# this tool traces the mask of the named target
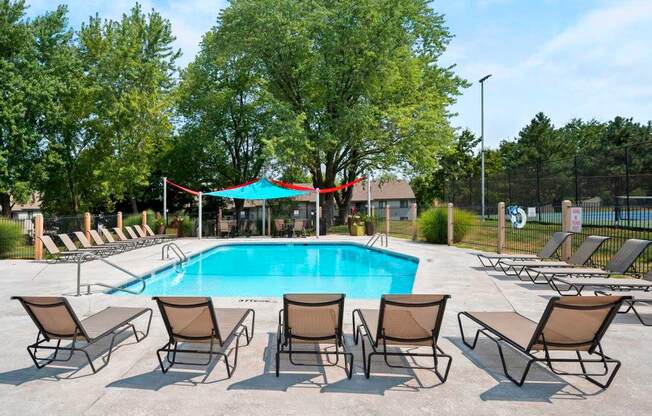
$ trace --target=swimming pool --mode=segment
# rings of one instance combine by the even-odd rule
[[[343,293],[352,298],[378,298],[383,294],[411,293],[418,264],[418,259],[353,244],[309,243],[302,244],[292,243],[239,244],[222,245],[191,257],[187,263],[166,268],[148,277],[144,295],[218,296],[237,297],[276,297],[288,293],[332,292]],[[136,282],[124,287],[138,290],[142,284]]]

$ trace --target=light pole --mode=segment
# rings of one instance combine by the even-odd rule
[[[481,87],[481,208],[482,222],[485,218],[485,165],[484,142],[484,82],[493,75],[489,74],[479,80]]]

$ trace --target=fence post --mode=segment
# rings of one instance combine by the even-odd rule
[[[121,229],[123,228],[123,224],[122,213],[120,210],[117,214],[116,225],[117,228]],[[167,224],[166,225],[167,227]]]
[[[89,212],[85,212],[87,213],[84,213],[83,222],[84,233],[87,240],[90,240],[91,220],[91,215]]]
[[[570,216],[571,200],[563,200],[562,203],[562,232],[570,232]],[[567,260],[571,256],[572,252],[572,235],[562,244],[561,257],[562,260]]]
[[[142,211],[141,216],[141,227],[144,227],[147,223],[147,211]]]
[[[34,260],[43,260],[43,244],[41,238],[43,235],[43,218],[42,214],[36,214],[34,218]]]
[[[505,202],[498,202],[498,226],[497,233],[498,231],[497,242],[497,253],[502,254],[505,246]]]
[[[390,209],[388,203],[388,201],[386,201],[385,204],[385,232],[387,236],[389,236],[390,230]]]
[[[415,241],[417,240],[417,204],[412,202],[411,206],[412,226],[412,240]]]
[[[448,203],[447,212],[447,244],[449,245],[453,245],[454,241],[454,228],[453,207],[453,203]]]
[[[217,238],[221,238],[221,232],[220,232],[222,217],[222,209],[220,206],[217,211],[216,226],[216,234]]]

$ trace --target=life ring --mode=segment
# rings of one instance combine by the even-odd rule
[[[527,221],[527,215],[525,211],[521,208],[517,206],[510,206],[507,208],[507,212],[510,216],[510,220],[513,228],[522,229],[526,225]]]

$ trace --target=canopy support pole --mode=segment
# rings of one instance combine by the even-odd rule
[[[262,200],[262,217],[261,230],[262,236],[265,236],[266,213],[266,200]]]
[[[315,234],[317,239],[319,238],[320,230],[320,211],[319,213],[320,207],[319,203],[320,199],[319,188],[316,188],[315,193],[315,226],[316,224]]]
[[[165,226],[167,227],[167,181],[167,177],[163,177],[163,217]]]
[[[203,201],[202,194],[201,190],[198,194],[199,201],[198,210],[198,215],[199,219],[198,226],[198,238],[202,240],[202,230],[203,216],[202,209]]]

